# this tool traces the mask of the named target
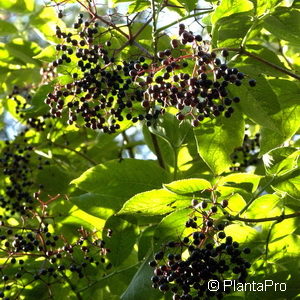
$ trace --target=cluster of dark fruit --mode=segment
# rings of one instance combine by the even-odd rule
[[[1,154],[0,161],[0,166],[4,191],[4,195],[0,195],[0,206],[2,209],[3,215],[13,215],[16,213],[23,215],[29,210],[33,208],[34,202],[33,192],[35,191],[35,184],[33,180],[34,176],[34,169],[42,170],[45,165],[50,165],[49,161],[34,153],[33,146],[27,144],[29,140],[25,139],[21,143],[5,141],[6,145]],[[44,188],[40,184],[39,188]]]
[[[259,139],[260,135],[258,132],[254,137],[250,137],[246,134],[244,138],[242,146],[235,149],[234,152],[231,157],[233,165],[230,169],[232,171],[245,171],[247,167],[257,165],[258,161],[259,161],[258,156],[260,149]]]
[[[213,215],[220,209],[224,208],[228,205],[228,201],[224,200],[219,204],[214,204],[203,201],[199,203],[197,200],[193,200],[192,205],[195,209],[193,214],[186,223],[186,228],[192,228],[192,232],[187,236],[177,241],[171,241],[167,243],[162,251],[157,252],[154,256],[154,260],[148,264],[154,268],[154,275],[151,279],[153,288],[159,289],[162,292],[172,291],[173,296],[173,300],[190,300],[209,299],[215,297],[220,300],[227,294],[231,292],[230,288],[224,287],[224,280],[236,280],[239,282],[244,283],[248,275],[247,269],[252,265],[242,257],[242,254],[250,254],[250,248],[241,249],[239,243],[233,240],[231,236],[226,236],[224,229],[226,224],[221,223],[217,224],[213,219]],[[210,280],[215,280],[219,282],[219,287],[218,291],[210,291],[208,284]],[[187,250],[187,254],[183,253]]]
[[[96,272],[100,267],[104,271],[110,268],[110,264],[106,262],[105,256],[109,249],[105,248],[105,242],[97,237],[97,233],[93,233],[83,230],[79,230],[79,237],[75,242],[69,243],[63,235],[57,235],[50,233],[48,224],[43,221],[35,228],[26,228],[14,227],[1,222],[0,241],[0,254],[7,258],[6,262],[0,267],[1,274],[0,287],[0,298],[11,299],[15,299],[27,285],[44,284],[49,287],[52,284],[65,284],[66,279],[76,282],[92,272]]]
[[[66,110],[69,124],[85,124],[87,128],[99,129],[104,132],[113,133],[120,128],[120,121],[129,120],[133,123],[144,121],[149,127],[167,107],[176,107],[178,111],[177,118],[181,121],[187,117],[192,119],[192,125],[197,126],[206,118],[214,118],[224,114],[228,119],[234,111],[232,104],[241,101],[238,97],[230,97],[227,88],[230,84],[241,85],[245,75],[237,69],[228,67],[223,61],[229,55],[227,50],[222,51],[223,60],[218,58],[216,53],[206,51],[201,35],[194,35],[190,32],[186,31],[184,25],[180,24],[180,34],[183,40],[171,40],[172,50],[168,49],[158,52],[156,59],[149,61],[142,57],[135,61],[119,62],[112,56],[113,52],[110,48],[111,42],[100,44],[101,31],[97,23],[93,21],[84,22],[81,14],[73,27],[77,30],[77,34],[62,31],[58,26],[55,34],[63,41],[55,47],[59,56],[51,65],[59,73],[71,73],[73,80],[65,85],[58,84],[53,92],[48,94],[45,103],[49,105],[51,115],[55,117],[63,117]],[[182,44],[191,44],[191,50],[186,56],[176,49]],[[188,66],[188,60],[192,61],[194,68],[194,73],[180,72]],[[249,86],[255,86],[255,80],[249,80]],[[179,52],[181,55],[172,55]]]
[[[18,86],[14,86],[13,90],[12,91],[7,97],[15,101],[16,105],[15,112],[19,117],[25,121],[25,124],[26,128],[32,128],[37,131],[44,131],[47,126],[47,128],[51,127],[51,124],[46,124],[47,120],[51,117],[50,113],[45,114],[41,116],[33,117],[26,118],[26,115],[22,112],[31,107],[30,101],[31,103],[32,96],[30,92],[31,88],[22,88]],[[19,98],[20,95],[25,101],[21,101]]]

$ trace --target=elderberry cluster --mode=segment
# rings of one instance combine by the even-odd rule
[[[231,155],[232,161],[233,166],[229,169],[232,171],[245,171],[247,167],[257,165],[258,161],[259,161],[258,156],[258,154],[260,150],[260,146],[259,142],[260,134],[258,133],[253,137],[252,137],[247,134],[245,134],[242,146],[235,149],[233,154]]]
[[[27,219],[26,226],[22,227],[9,225],[1,221],[0,238],[0,257],[8,258],[0,267],[1,278],[0,281],[0,298],[11,299],[17,299],[20,294],[27,285],[33,288],[42,284],[48,287],[55,285],[65,286],[66,279],[77,284],[79,280],[88,280],[88,274],[95,274],[100,271],[104,272],[110,268],[110,264],[106,261],[105,256],[110,250],[105,247],[105,241],[98,237],[98,233],[85,230],[83,228],[79,229],[77,239],[70,241],[53,226],[47,223],[45,215],[37,217],[38,211],[32,216],[42,219],[30,227],[31,221]]]
[[[27,144],[29,139],[23,139],[22,143],[5,141],[6,146],[3,150],[0,157],[0,166],[4,191],[4,194],[0,195],[0,206],[2,209],[3,215],[13,215],[17,213],[25,215],[27,211],[33,208],[34,201],[33,192],[35,191],[33,178],[34,178],[34,169],[42,170],[45,165],[49,165],[50,162],[35,154],[33,146]],[[44,187],[40,185],[39,188],[41,189]]]
[[[14,100],[16,104],[15,111],[15,112],[19,117],[25,121],[25,124],[26,128],[31,128],[38,132],[43,131],[44,131],[46,127],[51,127],[51,125],[47,120],[51,117],[50,113],[45,114],[41,116],[32,117],[26,118],[26,115],[22,112],[24,111],[29,108],[30,108],[31,104],[30,104],[32,97],[30,88],[15,86],[14,86],[12,91],[8,96],[8,98]],[[21,101],[22,98],[24,100],[26,101]],[[21,99],[19,99],[20,95]]]
[[[192,229],[191,233],[179,240],[168,242],[163,249],[154,255],[154,260],[148,264],[154,268],[154,275],[151,279],[153,288],[158,289],[162,292],[170,291],[173,295],[173,300],[191,300],[210,299],[214,297],[221,299],[227,294],[231,292],[230,288],[224,286],[224,280],[236,280],[244,284],[248,275],[248,270],[251,264],[243,258],[244,254],[250,254],[250,248],[244,248],[230,236],[226,236],[224,230],[227,223],[217,223],[213,217],[219,209],[225,208],[228,204],[228,200],[223,200],[220,204],[203,201],[199,203],[195,198],[192,202],[194,209],[193,213],[185,224],[186,228]],[[209,290],[208,282],[216,279],[219,283],[219,289],[215,292]]]
[[[65,32],[57,26],[56,36],[61,39],[61,43],[55,46],[58,58],[51,63],[51,68],[59,74],[69,75],[71,82],[64,84],[57,84],[53,92],[49,93],[44,102],[49,105],[51,115],[58,118],[67,117],[69,124],[84,125],[89,128],[102,130],[103,132],[112,133],[121,128],[121,122],[126,120],[135,123],[143,120],[149,127],[169,107],[175,107],[177,111],[176,116],[181,121],[185,118],[192,119],[192,126],[197,126],[206,118],[212,119],[223,115],[228,119],[234,111],[234,103],[240,102],[240,97],[231,97],[228,91],[228,86],[233,84],[237,86],[241,85],[246,76],[236,68],[230,68],[225,62],[229,54],[227,50],[222,51],[222,58],[217,58],[217,53],[208,51],[206,44],[202,41],[202,37],[186,30],[184,25],[180,23],[179,30],[181,41],[174,39],[170,42],[173,48],[158,52],[156,56],[150,60],[143,57],[130,61],[119,61],[115,55],[115,49],[111,49],[112,44],[109,40],[101,44],[102,34],[106,31],[94,20],[84,22],[82,13],[74,24],[72,32]],[[252,78],[248,84],[253,87],[257,83]],[[185,44],[189,44],[190,48],[178,50],[179,46],[183,48]],[[192,63],[192,71],[183,71]],[[184,50],[186,54],[182,56]]]

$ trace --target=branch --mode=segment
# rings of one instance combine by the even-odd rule
[[[170,27],[179,23],[187,19],[199,16],[205,14],[206,14],[213,11],[214,10],[205,10],[207,11],[202,11],[198,13],[193,14],[183,17],[182,18],[170,23],[169,24],[162,27],[156,30],[156,34],[157,34],[162,31],[169,28]]]
[[[156,135],[150,132],[150,134],[154,148],[155,152],[155,154],[157,157],[160,167],[163,167],[161,168],[165,169],[165,167],[162,156],[158,143],[158,141]]]
[[[236,216],[228,216],[227,219],[231,221],[235,221],[236,220],[246,222],[256,223],[263,222],[275,221],[280,222],[286,219],[294,218],[296,217],[300,217],[300,212],[295,212],[297,213],[288,214],[286,215],[284,214],[277,216],[266,218],[250,219],[252,218],[243,218]]]
[[[225,47],[221,48],[216,48],[211,51],[218,51],[225,50],[237,52],[242,55],[245,55],[254,59],[277,70],[294,78],[298,80],[300,80],[300,75],[298,75],[286,69],[281,67],[262,58],[248,51],[241,47],[242,48],[228,48]]]
[[[157,53],[157,40],[156,36],[157,28],[157,20],[155,4],[155,0],[151,0],[152,19],[153,22],[152,27],[152,44],[154,52],[154,57],[156,57]]]

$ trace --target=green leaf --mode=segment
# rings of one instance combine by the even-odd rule
[[[282,193],[286,193],[290,196],[295,199],[300,200],[300,170],[298,169],[293,172],[286,175],[282,176],[275,181],[272,186],[272,189],[273,187],[275,191],[278,191]]]
[[[167,189],[175,193],[180,194],[187,194],[201,191],[206,189],[210,189],[211,187],[211,183],[204,179],[192,178],[190,179],[185,179],[172,182],[168,184],[166,184],[162,185]]]
[[[121,196],[123,199],[128,198],[139,192],[159,187],[165,182],[169,181],[168,174],[158,166],[156,162],[150,161],[131,159],[125,159],[121,161],[113,160],[96,166],[89,169],[78,178],[70,182],[85,191],[98,194],[109,195],[113,194],[117,196]]]
[[[218,20],[213,28],[212,35],[212,41],[213,47],[239,47],[244,37],[247,33],[253,22],[251,16],[247,13],[237,13],[239,14],[234,14],[228,17],[225,17]]]
[[[279,205],[281,200],[281,199],[278,195],[274,194],[267,194],[260,197],[256,198],[254,202],[250,205],[246,212],[243,215],[243,217],[250,218],[261,218],[272,217],[278,215],[280,215],[281,210]]]
[[[62,29],[66,28],[65,24],[62,19],[58,19],[57,12],[54,7],[46,6],[45,6],[30,16],[30,24],[35,27],[36,30],[48,41],[55,42],[59,43],[60,41],[61,40],[56,37],[56,26],[58,26]]]
[[[136,214],[148,216],[155,215],[163,215],[167,213],[171,212],[177,209],[187,207],[190,205],[190,197],[179,195],[163,189],[153,190],[138,194],[134,196],[125,203],[123,207],[118,214],[120,215],[125,214]]]
[[[135,245],[138,234],[138,227],[134,224],[128,221],[116,216],[112,216],[106,221],[105,226],[106,229],[112,229],[112,236],[110,237],[107,236],[107,231],[103,229],[103,239],[105,242],[105,247],[111,250],[107,256],[108,258],[114,266],[118,266],[129,256],[133,249],[134,244]]]
[[[227,199],[228,201],[228,207],[225,209],[231,214],[236,214],[244,208],[246,204],[246,202],[242,196],[239,194],[237,193],[231,196],[231,197]]]
[[[260,61],[249,56],[236,56],[234,59],[235,64],[240,70],[244,72],[250,76],[257,78],[259,74],[265,74],[274,77],[274,76],[283,77],[288,76],[280,71],[275,69],[269,65],[265,64]],[[278,66],[278,67],[285,68],[285,66],[276,53],[268,48],[260,44],[256,45],[251,45],[247,45],[247,51],[265,60]],[[272,80],[268,83],[274,82],[277,83],[277,81],[282,82],[281,80]],[[254,89],[260,88],[258,84]],[[293,85],[295,83],[291,82],[289,85]]]
[[[183,237],[184,232],[186,229],[185,222],[189,219],[189,215],[193,210],[189,208],[185,208],[174,212],[163,218],[156,228],[155,233],[153,238],[154,242],[154,251],[162,248],[170,241],[177,241]]]
[[[263,154],[281,145],[288,140],[299,130],[300,126],[300,117],[299,119],[300,109],[299,103],[300,99],[300,92],[299,88],[295,88],[294,83],[287,80],[270,80],[270,82],[278,94],[277,100],[279,100],[280,108],[278,112],[274,113],[272,118],[276,124],[277,128],[275,131],[270,128],[262,128],[261,133],[261,140],[260,142],[261,146],[260,153]],[[274,105],[274,101],[271,103],[270,101],[270,105]]]
[[[257,15],[260,15],[268,13],[270,11],[274,10],[276,6],[277,5],[283,1],[281,0],[257,0],[255,4],[256,8],[256,11]]]
[[[138,260],[140,261],[146,258],[147,254],[149,251],[150,248],[151,250],[153,246],[152,244],[153,240],[153,236],[157,225],[153,225],[148,227],[141,233],[138,243]]]
[[[224,228],[226,229],[224,230],[227,236],[232,236],[233,240],[238,242],[241,243],[249,242],[254,239],[257,233],[257,231],[253,228],[249,226],[240,224],[232,224]]]
[[[226,17],[231,15],[235,13],[243,12],[252,10],[253,8],[253,4],[251,1],[245,0],[222,0],[221,3],[216,9],[212,15],[211,19],[212,21],[212,25],[216,23],[218,19]]]
[[[39,54],[33,57],[35,59],[37,59],[44,62],[52,62],[56,59],[57,53],[55,46],[51,45],[42,50]]]
[[[40,48],[36,43],[23,40],[19,38],[18,38],[6,44],[6,50],[8,50],[10,58],[11,57],[13,57],[19,61],[19,63],[24,65],[28,64],[32,64],[37,66],[41,66],[40,62],[37,60],[32,58],[40,52]]]
[[[257,188],[262,177],[258,175],[254,174],[244,173],[234,173],[232,174],[231,174],[221,178],[217,183],[218,186],[227,185],[232,186],[237,187],[241,187],[241,185],[245,187],[245,184],[250,183],[251,185],[250,189],[245,188],[245,190],[249,191],[250,192],[254,192]]]
[[[28,13],[33,11],[35,6],[35,1],[33,0],[10,0],[8,1],[4,0],[0,0],[0,8],[6,10],[13,12],[22,13]]]
[[[148,300],[157,300],[161,298],[161,292],[152,288],[151,286],[152,284],[151,280],[150,280],[153,275],[153,269],[147,264],[153,259],[151,253],[148,258],[144,260],[143,264],[141,265],[139,269],[134,276],[128,287],[125,292],[121,296],[120,300],[138,300],[145,299],[145,294]]]
[[[232,114],[231,118],[221,117],[213,121],[204,124],[195,129],[194,130],[195,136],[197,143],[198,152],[207,165],[208,165],[214,174],[220,174],[230,167],[232,163],[230,156],[235,148],[241,145],[244,137],[244,122],[240,113],[237,111]]]
[[[179,0],[180,3],[185,7],[188,12],[190,12],[194,10],[195,10],[196,6],[197,8],[197,2],[199,1],[195,0]]]
[[[256,77],[254,73],[249,75],[256,78],[257,84],[254,88],[244,86],[236,87],[238,86],[230,85],[229,89],[232,95],[240,97],[241,101],[237,105],[247,116],[255,122],[262,126],[266,127],[274,131],[280,132],[281,127],[278,122],[273,115],[280,112],[280,104],[278,99],[267,80],[261,76]],[[246,72],[249,74],[249,70]]]
[[[174,149],[178,148],[184,143],[185,143],[187,138],[189,134],[192,130],[191,124],[188,121],[178,122],[177,118],[173,115],[169,113],[165,113],[167,114],[164,114],[163,118],[159,119],[155,127],[150,127],[150,131],[154,134],[155,134],[162,138],[169,143],[170,146]]]
[[[52,195],[61,194],[65,193],[68,189],[70,180],[72,179],[70,174],[69,174],[64,170],[60,167],[55,165],[51,165],[49,166],[45,166],[42,170],[38,172],[37,178],[37,182],[40,184],[44,185],[44,187],[43,191],[48,194]]]
[[[105,219],[112,215],[122,207],[123,202],[121,197],[116,196],[112,193],[109,195],[98,194],[92,193],[87,193],[78,196],[70,197],[71,202],[87,213],[100,218]]]
[[[168,0],[168,4],[169,4],[171,5],[167,8],[171,11],[172,11],[176,12],[179,15],[183,17],[186,15],[186,8],[180,8],[182,7],[182,3],[178,0]],[[193,0],[191,0],[191,1],[195,1]],[[188,0],[186,0],[188,1],[190,1]]]
[[[298,161],[300,153],[300,150],[290,147],[285,147],[281,148],[278,148],[271,151],[263,156],[263,160],[265,165],[266,172],[271,175],[280,176],[284,175],[294,170],[298,167]]]
[[[18,31],[16,27],[11,23],[3,20],[0,20],[0,36],[3,36],[17,33]]]
[[[128,14],[130,14],[140,12],[145,10],[151,6],[151,5],[150,1],[144,0],[139,0],[132,2],[129,6],[128,10]]]
[[[53,85],[51,82],[50,84],[46,84],[39,87],[33,96],[31,102],[32,106],[28,109],[26,111],[27,114],[30,115],[37,113],[39,114],[44,113],[45,113],[49,110],[49,106],[44,103],[44,101],[47,97],[48,93],[50,93],[53,89]]]
[[[300,45],[300,11],[286,7],[278,7],[273,14],[267,16],[264,20],[263,26],[270,32],[277,37],[282,40],[288,41],[296,45]]]
[[[130,159],[126,159],[121,162],[117,160],[110,161],[92,168],[83,173],[80,177],[72,181],[77,187],[85,191],[90,192],[75,197],[71,197],[71,201],[83,210],[92,215],[106,219],[114,213],[121,209],[125,201],[137,193],[150,189],[161,187],[162,183],[169,181],[167,173],[162,169],[153,161],[146,161]]]

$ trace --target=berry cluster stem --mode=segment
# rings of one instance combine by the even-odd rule
[[[225,50],[230,51],[237,52],[241,55],[245,55],[254,59],[262,63],[271,67],[272,68],[277,70],[294,78],[298,80],[300,80],[300,75],[294,73],[271,62],[268,61],[263,58],[256,55],[246,50],[242,47],[238,48],[216,48],[211,51],[218,51]]]

